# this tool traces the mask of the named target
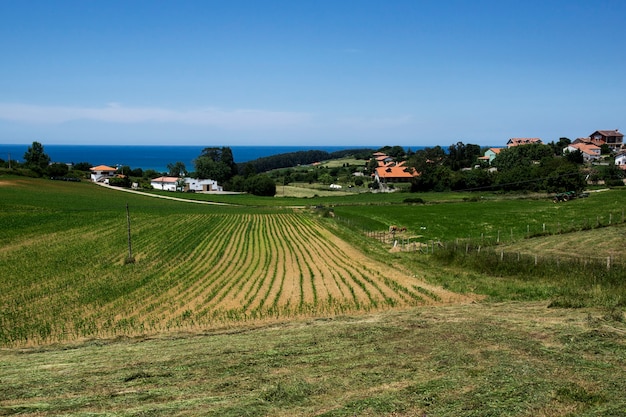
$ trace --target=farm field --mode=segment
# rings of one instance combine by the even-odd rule
[[[252,209],[232,207],[206,207],[124,193],[88,185],[48,183],[57,188],[48,205],[36,200],[55,190],[43,190],[28,203],[23,195],[36,181],[17,182],[17,187],[23,187],[12,204],[7,206],[1,219],[6,228],[13,222],[13,236],[9,235],[0,252],[1,285],[0,344],[14,346],[70,341],[82,338],[161,333],[174,330],[220,328],[253,321],[287,320],[295,317],[328,316],[436,303],[469,302],[473,298],[452,293],[427,283],[412,275],[368,257],[334,235],[313,216],[300,210]],[[111,212],[115,200],[129,200],[133,211],[131,241],[135,263],[127,263],[127,228],[124,203]],[[61,201],[70,209],[54,206]],[[102,201],[103,196],[110,196],[112,200]]]
[[[529,267],[521,272],[478,271],[469,255],[457,263],[435,255],[393,251],[390,245],[371,238],[364,231],[386,231],[390,223],[407,227],[401,235],[427,240],[477,242],[513,252],[563,257],[563,266],[568,253],[593,250],[601,257],[619,257],[623,244],[625,191],[609,190],[561,205],[546,200],[490,197],[473,201],[457,195],[421,195],[428,205],[401,204],[408,195],[293,198],[291,207],[278,207],[273,199],[250,198],[245,205],[216,206],[184,203],[111,190],[88,184],[0,176],[0,384],[0,415],[74,415],[371,416],[458,415],[559,416],[624,415],[626,340],[624,281],[602,268],[585,275]],[[130,209],[133,263],[128,263],[126,204]],[[230,203],[247,196],[231,196]]]

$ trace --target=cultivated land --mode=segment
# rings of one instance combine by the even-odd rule
[[[625,284],[616,274],[623,259],[625,191],[594,192],[590,198],[557,205],[546,199],[516,199],[487,195],[420,195],[429,205],[402,204],[410,194],[329,196],[263,199],[246,196],[189,196],[240,205],[210,206],[158,199],[82,184],[0,176],[0,346],[0,415],[314,415],[337,416],[368,415],[394,416],[431,415],[623,415],[626,365]],[[426,244],[448,240],[469,248],[497,246],[500,251],[559,258],[562,269],[572,254],[589,253],[601,260],[611,257],[610,273],[594,269],[560,278],[558,271],[540,275],[536,266],[492,276],[464,258],[443,262],[436,255],[393,251],[390,245],[366,236],[370,231],[386,232],[390,223],[408,228],[394,237]],[[134,263],[128,263],[126,204],[130,206]],[[570,303],[583,308],[547,308]]]

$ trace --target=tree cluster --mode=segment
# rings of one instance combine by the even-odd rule
[[[585,187],[585,176],[581,168],[582,159],[580,155],[560,156],[559,146],[538,144],[517,146],[501,150],[492,163],[493,170],[479,164],[477,158],[483,153],[478,145],[458,143],[450,146],[447,153],[440,147],[428,148],[416,152],[409,160],[409,165],[414,167],[421,175],[412,181],[411,191],[479,190],[526,191],[560,192],[573,190],[578,192]]]

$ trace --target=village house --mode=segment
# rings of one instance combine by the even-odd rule
[[[488,162],[490,165],[503,148],[490,148],[486,151],[485,151],[484,155],[485,156],[477,158],[481,161]]]
[[[211,192],[219,192],[224,191],[222,187],[218,185],[217,181],[210,179],[201,179],[189,178],[185,177],[185,191],[192,190],[190,191]]]
[[[116,168],[111,167],[104,165],[100,165],[95,167],[90,168],[91,173],[90,178],[91,176],[91,181],[96,182],[104,182],[108,183],[108,179],[115,177]]]
[[[607,144],[612,151],[616,151],[622,148],[623,143],[623,139],[624,135],[616,129],[614,130],[598,130],[594,132],[589,136],[591,140],[601,141]]]
[[[539,138],[510,138],[507,143],[507,147],[511,147],[516,146],[534,144],[543,144],[542,140]]]
[[[374,180],[380,183],[409,182],[419,175],[413,168],[405,166],[404,161],[399,163],[390,163],[376,168],[373,174]]]
[[[626,151],[622,151],[616,155],[614,161],[616,166],[623,170],[626,170]]]
[[[161,176],[163,177],[158,177],[151,180],[151,185],[153,189],[167,191],[177,191],[177,189],[179,178],[170,176]]]
[[[167,176],[162,176],[151,180],[151,187],[158,190],[171,191],[216,192],[220,192],[224,190],[215,180],[205,179],[187,178],[189,177],[182,178]]]
[[[563,153],[579,151],[582,153],[584,161],[589,162],[597,160],[601,158],[601,149],[600,147],[590,143],[578,142],[580,143],[573,143],[564,148]]]

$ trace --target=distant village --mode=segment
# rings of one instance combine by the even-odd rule
[[[624,148],[624,135],[617,129],[614,130],[596,130],[587,137],[578,138],[573,141],[567,140],[563,144],[561,151],[563,155],[579,151],[585,163],[596,163],[609,160],[622,170],[626,170],[626,152]],[[413,167],[408,166],[407,161],[392,157],[383,152],[374,152],[371,158],[377,162],[369,174],[372,181],[383,185],[388,184],[409,182],[423,174]],[[215,180],[163,175],[150,180],[150,184],[153,189],[167,191],[206,192],[222,192],[224,187]],[[495,171],[494,162],[502,150],[525,145],[544,144],[541,138],[511,138],[507,142],[505,147],[491,147],[485,150],[483,156],[477,156],[476,167],[484,167]],[[96,182],[108,183],[110,179],[119,175],[117,168],[104,165],[100,165],[91,168],[91,181]],[[329,188],[334,189],[343,188],[340,184],[332,183]],[[364,176],[363,171],[353,173],[357,176]],[[467,170],[475,167],[467,167]],[[133,184],[134,188],[139,184]]]
[[[612,158],[614,164],[622,170],[626,170],[626,151],[623,147],[624,134],[616,130],[597,130],[587,137],[577,138],[562,148],[562,154],[580,152],[584,161],[590,163],[597,162],[604,158]],[[406,161],[397,161],[384,153],[378,152],[373,155],[378,164],[372,175],[375,181],[382,183],[407,182],[421,174],[415,170],[407,168]],[[502,150],[518,146],[545,143],[539,138],[510,138],[504,147],[491,147],[486,150],[483,155],[477,158],[479,162],[491,166],[498,155]]]

